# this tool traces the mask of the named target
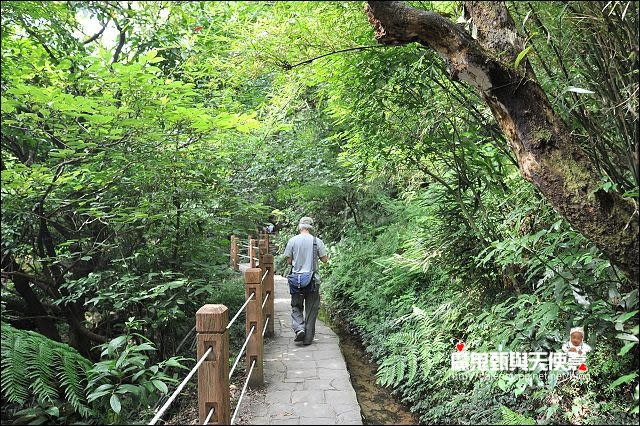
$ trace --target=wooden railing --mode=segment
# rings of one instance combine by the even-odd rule
[[[263,385],[263,351],[264,337],[274,336],[274,257],[270,252],[268,234],[259,239],[249,238],[246,246],[235,236],[231,236],[230,265],[234,270],[239,271],[239,258],[244,257],[249,260],[250,267],[244,271],[245,295],[245,302],[230,321],[227,307],[222,304],[206,304],[197,311],[195,328],[197,345],[197,363],[187,376],[158,411],[149,424],[153,425],[158,421],[197,370],[198,377],[198,411],[200,424],[233,424],[241,406],[242,400],[248,387],[256,388]],[[245,341],[231,368],[229,364],[229,339],[228,330],[245,309]],[[232,416],[231,410],[229,382],[242,356],[246,350],[245,363],[248,374]],[[247,255],[240,254],[243,246],[247,248]]]
[[[276,248],[270,242],[270,238],[269,234],[261,234],[259,239],[256,239],[249,236],[246,244],[242,242],[239,237],[232,235],[230,239],[230,267],[237,272],[239,269],[239,265],[243,260],[250,264],[250,267],[255,267],[260,260],[260,255],[269,254]]]
[[[229,380],[234,371],[229,372],[229,343],[228,334],[229,324],[227,307],[223,305],[205,305],[199,309],[196,315],[197,349],[198,359],[202,356],[209,346],[214,348],[198,370],[198,407],[200,424],[233,424],[247,387],[255,388],[263,385],[263,351],[264,337],[273,336],[274,330],[274,257],[269,252],[268,235],[258,239],[249,238],[246,248],[250,266],[244,273],[246,314],[245,318],[245,344],[236,358],[235,366],[242,355],[242,350],[246,350],[245,363],[248,374],[233,415],[231,415]],[[234,270],[239,270],[242,246],[238,237],[231,236],[230,265]]]

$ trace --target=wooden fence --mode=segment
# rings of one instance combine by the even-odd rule
[[[258,239],[249,237],[245,246],[236,235],[231,237],[230,254],[230,266],[238,272],[241,258],[247,259],[250,267],[244,271],[245,295],[245,304],[229,323],[228,307],[220,304],[208,304],[201,307],[196,314],[197,352],[198,359],[202,358],[208,349],[212,348],[198,370],[198,403],[199,419],[201,424],[233,424],[247,387],[260,387],[263,383],[263,351],[264,337],[272,336],[274,332],[274,257],[269,252],[270,248],[268,235],[263,235]],[[229,366],[229,341],[228,330],[244,307],[246,311],[245,330],[245,342],[230,372]],[[229,382],[242,355],[246,349],[245,363],[248,374],[233,416],[231,414]],[[247,255],[241,253],[245,247]]]

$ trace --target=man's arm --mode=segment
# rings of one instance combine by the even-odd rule
[[[320,260],[324,263],[328,263],[328,255],[326,247],[323,241],[319,240],[318,252],[318,256]]]
[[[288,265],[292,265],[292,257],[293,253],[292,246],[292,241],[290,238],[285,248],[284,255],[286,258],[287,256],[287,261]]]

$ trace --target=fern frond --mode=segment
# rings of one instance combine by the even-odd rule
[[[407,359],[408,375],[407,380],[408,382],[412,382],[415,377],[416,374],[418,369],[418,357],[414,350],[408,354]]]
[[[14,333],[15,329],[2,323],[1,365],[2,369],[1,382],[1,387],[2,393],[6,396],[7,401],[23,405],[29,396],[29,381],[27,377],[24,373],[27,363],[23,352],[23,348],[25,336],[19,333]]]
[[[376,371],[377,383],[383,386],[387,386],[393,383],[396,375],[396,364],[398,359],[398,355],[393,355],[383,360],[384,361],[379,365],[377,373]]]
[[[3,396],[10,402],[24,405],[29,399],[34,398],[47,404],[56,405],[63,394],[75,411],[85,418],[91,415],[91,411],[86,401],[85,388],[86,379],[91,363],[83,357],[74,349],[64,344],[53,341],[40,334],[30,331],[20,330],[3,323],[1,327],[2,341],[2,372],[1,387]]]
[[[395,365],[395,372],[394,379],[392,383],[393,386],[397,386],[404,378],[405,367],[406,365],[405,358],[401,356],[397,356],[397,361]]]
[[[535,425],[536,423],[535,419],[530,418],[518,413],[511,410],[505,406],[501,406],[500,409],[502,416],[502,423],[508,425]]]
[[[67,400],[72,406],[81,416],[86,417],[91,416],[91,411],[87,404],[85,390],[86,374],[87,370],[84,358],[80,357],[73,357],[65,356],[61,353],[58,353],[58,357],[60,369],[58,373],[58,378]]]
[[[384,359],[384,361],[380,364],[376,373],[377,383],[383,386],[397,386],[405,377],[405,373],[407,362],[404,355],[394,354]],[[417,370],[417,363],[416,368]]]
[[[26,374],[31,382],[31,388],[36,396],[43,401],[49,403],[53,403],[58,397],[58,393],[56,389],[55,376],[53,369],[54,351],[52,345],[45,341],[29,336],[32,350],[27,352],[27,363]],[[38,349],[33,350],[34,347]]]

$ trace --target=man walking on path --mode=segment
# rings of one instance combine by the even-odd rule
[[[284,254],[288,258],[288,262],[292,267],[290,278],[290,288],[292,312],[292,328],[296,335],[295,342],[303,341],[304,346],[311,344],[314,338],[316,321],[320,303],[319,289],[320,281],[317,271],[317,258],[326,263],[328,260],[326,248],[322,240],[314,236],[310,232],[313,228],[313,220],[309,217],[301,217],[298,227],[300,233],[288,241]],[[302,288],[291,284],[292,280],[300,282],[309,275],[311,276],[310,283]],[[303,309],[306,313],[303,318]]]

